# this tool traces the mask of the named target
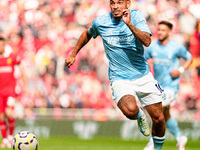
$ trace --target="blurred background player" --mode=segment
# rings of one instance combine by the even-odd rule
[[[150,46],[145,49],[145,58],[151,63],[153,63],[153,67],[155,78],[162,87],[164,90],[166,94],[166,100],[162,102],[164,108],[163,109],[164,114],[167,127],[170,131],[175,137],[177,141],[177,145],[179,150],[183,150],[185,149],[185,145],[187,142],[187,137],[182,135],[181,134],[177,121],[170,115],[170,104],[176,97],[178,92],[179,86],[179,76],[189,67],[192,62],[192,57],[190,53],[184,46],[179,44],[174,41],[170,40],[170,34],[172,30],[173,25],[169,22],[165,21],[161,21],[158,25],[158,40],[153,41]],[[151,139],[144,150],[149,150],[153,149],[153,144]],[[183,58],[185,60],[182,66],[180,66],[180,58]]]
[[[1,146],[1,148],[7,147],[11,147],[11,143],[13,135],[13,133],[15,125],[14,111],[15,97],[16,96],[15,91],[16,80],[14,76],[14,66],[17,64],[19,64],[19,58],[16,56],[12,54],[8,55],[5,52],[5,43],[6,43],[4,38],[0,37],[0,127],[3,140],[0,146]],[[9,129],[9,133],[8,131]],[[7,134],[8,132],[8,136]]]
[[[142,105],[147,111],[151,117],[153,121],[152,132],[152,137],[154,142],[154,146],[156,150],[160,150],[161,149],[165,139],[165,124],[162,109],[163,91],[158,86],[157,81],[155,81],[143,56],[144,50],[142,45],[149,46],[151,42],[151,38],[150,37],[151,33],[148,27],[145,19],[141,12],[137,10],[128,10],[131,4],[131,0],[110,0],[110,4],[111,12],[105,15],[98,17],[92,21],[92,26],[88,30],[84,31],[80,37],[78,42],[75,47],[70,56],[66,58],[66,66],[69,67],[75,62],[76,56],[82,47],[89,42],[92,37],[95,38],[100,35],[102,37],[106,55],[109,61],[109,77],[113,93],[113,99],[116,103],[118,107],[123,113],[126,117],[132,120],[137,120],[139,129],[142,133],[142,134],[146,136],[150,135],[150,129],[144,113],[136,104],[136,97],[139,97],[140,101]]]

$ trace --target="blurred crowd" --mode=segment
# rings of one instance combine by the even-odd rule
[[[97,109],[106,108],[111,108],[115,107],[112,97],[107,73],[108,65],[101,38],[93,39],[81,50],[74,65],[68,69],[64,66],[66,58],[73,49],[81,33],[91,25],[93,19],[110,11],[109,4],[109,0],[0,0],[0,36],[7,38],[6,53],[13,53],[21,56],[21,64],[16,69],[15,74],[17,81],[16,91],[17,95],[17,101],[25,108],[31,108],[35,107],[44,108],[93,108]],[[200,0],[132,0],[131,9],[139,9],[144,15],[147,20],[150,29],[152,33],[152,40],[156,39],[157,35],[157,25],[158,21],[165,20],[172,22],[174,26],[172,38],[185,46],[191,52],[194,59],[192,66],[181,76],[180,85],[180,91],[176,103],[172,106],[180,112],[190,110],[194,110],[200,113],[200,20]],[[197,112],[197,118],[200,118]]]

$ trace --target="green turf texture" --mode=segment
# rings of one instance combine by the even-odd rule
[[[120,138],[110,138],[104,137],[98,138],[94,138],[90,140],[83,140],[75,137],[55,136],[56,137],[51,137],[47,139],[43,139],[39,138],[39,150],[141,150],[144,148],[148,141],[144,140],[123,140]],[[186,146],[186,150],[200,150],[200,140],[197,141],[189,140]],[[177,150],[176,143],[176,141],[165,141],[163,148],[163,150]],[[10,150],[12,149],[5,148],[1,150]]]

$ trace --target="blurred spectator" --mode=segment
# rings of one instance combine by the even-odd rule
[[[91,21],[96,17],[104,14],[110,11],[107,4],[109,0],[42,0],[12,0],[6,1],[0,0],[0,34],[8,38],[7,49],[7,53],[17,53],[23,58],[21,62],[22,69],[18,71],[19,76],[18,81],[19,100],[29,113],[31,107],[72,108],[93,108],[98,109],[115,107],[111,95],[109,83],[107,75],[108,64],[105,58],[101,37],[96,40],[91,40],[89,44],[78,55],[76,63],[70,69],[64,68],[65,58],[73,49],[75,44],[83,30],[87,29],[91,25]],[[178,97],[178,103],[176,108],[185,111],[185,108],[190,109],[195,107],[190,107],[192,103],[189,98],[194,98],[194,105],[196,105],[195,101],[200,101],[199,87],[200,45],[200,19],[200,0],[194,0],[132,0],[132,9],[140,9],[147,19],[150,28],[152,33],[152,40],[157,36],[156,23],[161,20],[167,20],[173,23],[174,27],[174,33],[172,39],[185,45],[192,54],[195,59],[191,67],[186,75],[181,77],[180,90],[182,97]],[[60,113],[54,115],[59,119]]]
[[[196,21],[196,28],[195,26],[194,31],[190,40],[190,51],[194,58],[197,59],[199,58],[200,54],[200,19],[197,23]],[[200,64],[194,64],[196,65],[200,65]]]

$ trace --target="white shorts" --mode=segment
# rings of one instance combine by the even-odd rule
[[[111,86],[112,92],[112,97],[113,99],[116,103],[117,104],[122,97],[126,95],[132,95],[135,97],[137,96],[140,101],[140,102],[143,107],[149,105],[161,102],[164,100],[165,100],[165,95],[164,91],[153,77],[152,73],[150,73],[138,79],[133,81],[125,80],[117,80],[113,82]]]
[[[169,106],[172,101],[175,100],[176,96],[177,98],[177,93],[174,91],[169,89],[165,89],[166,98],[163,102],[162,100],[162,104],[165,108],[165,106]]]

